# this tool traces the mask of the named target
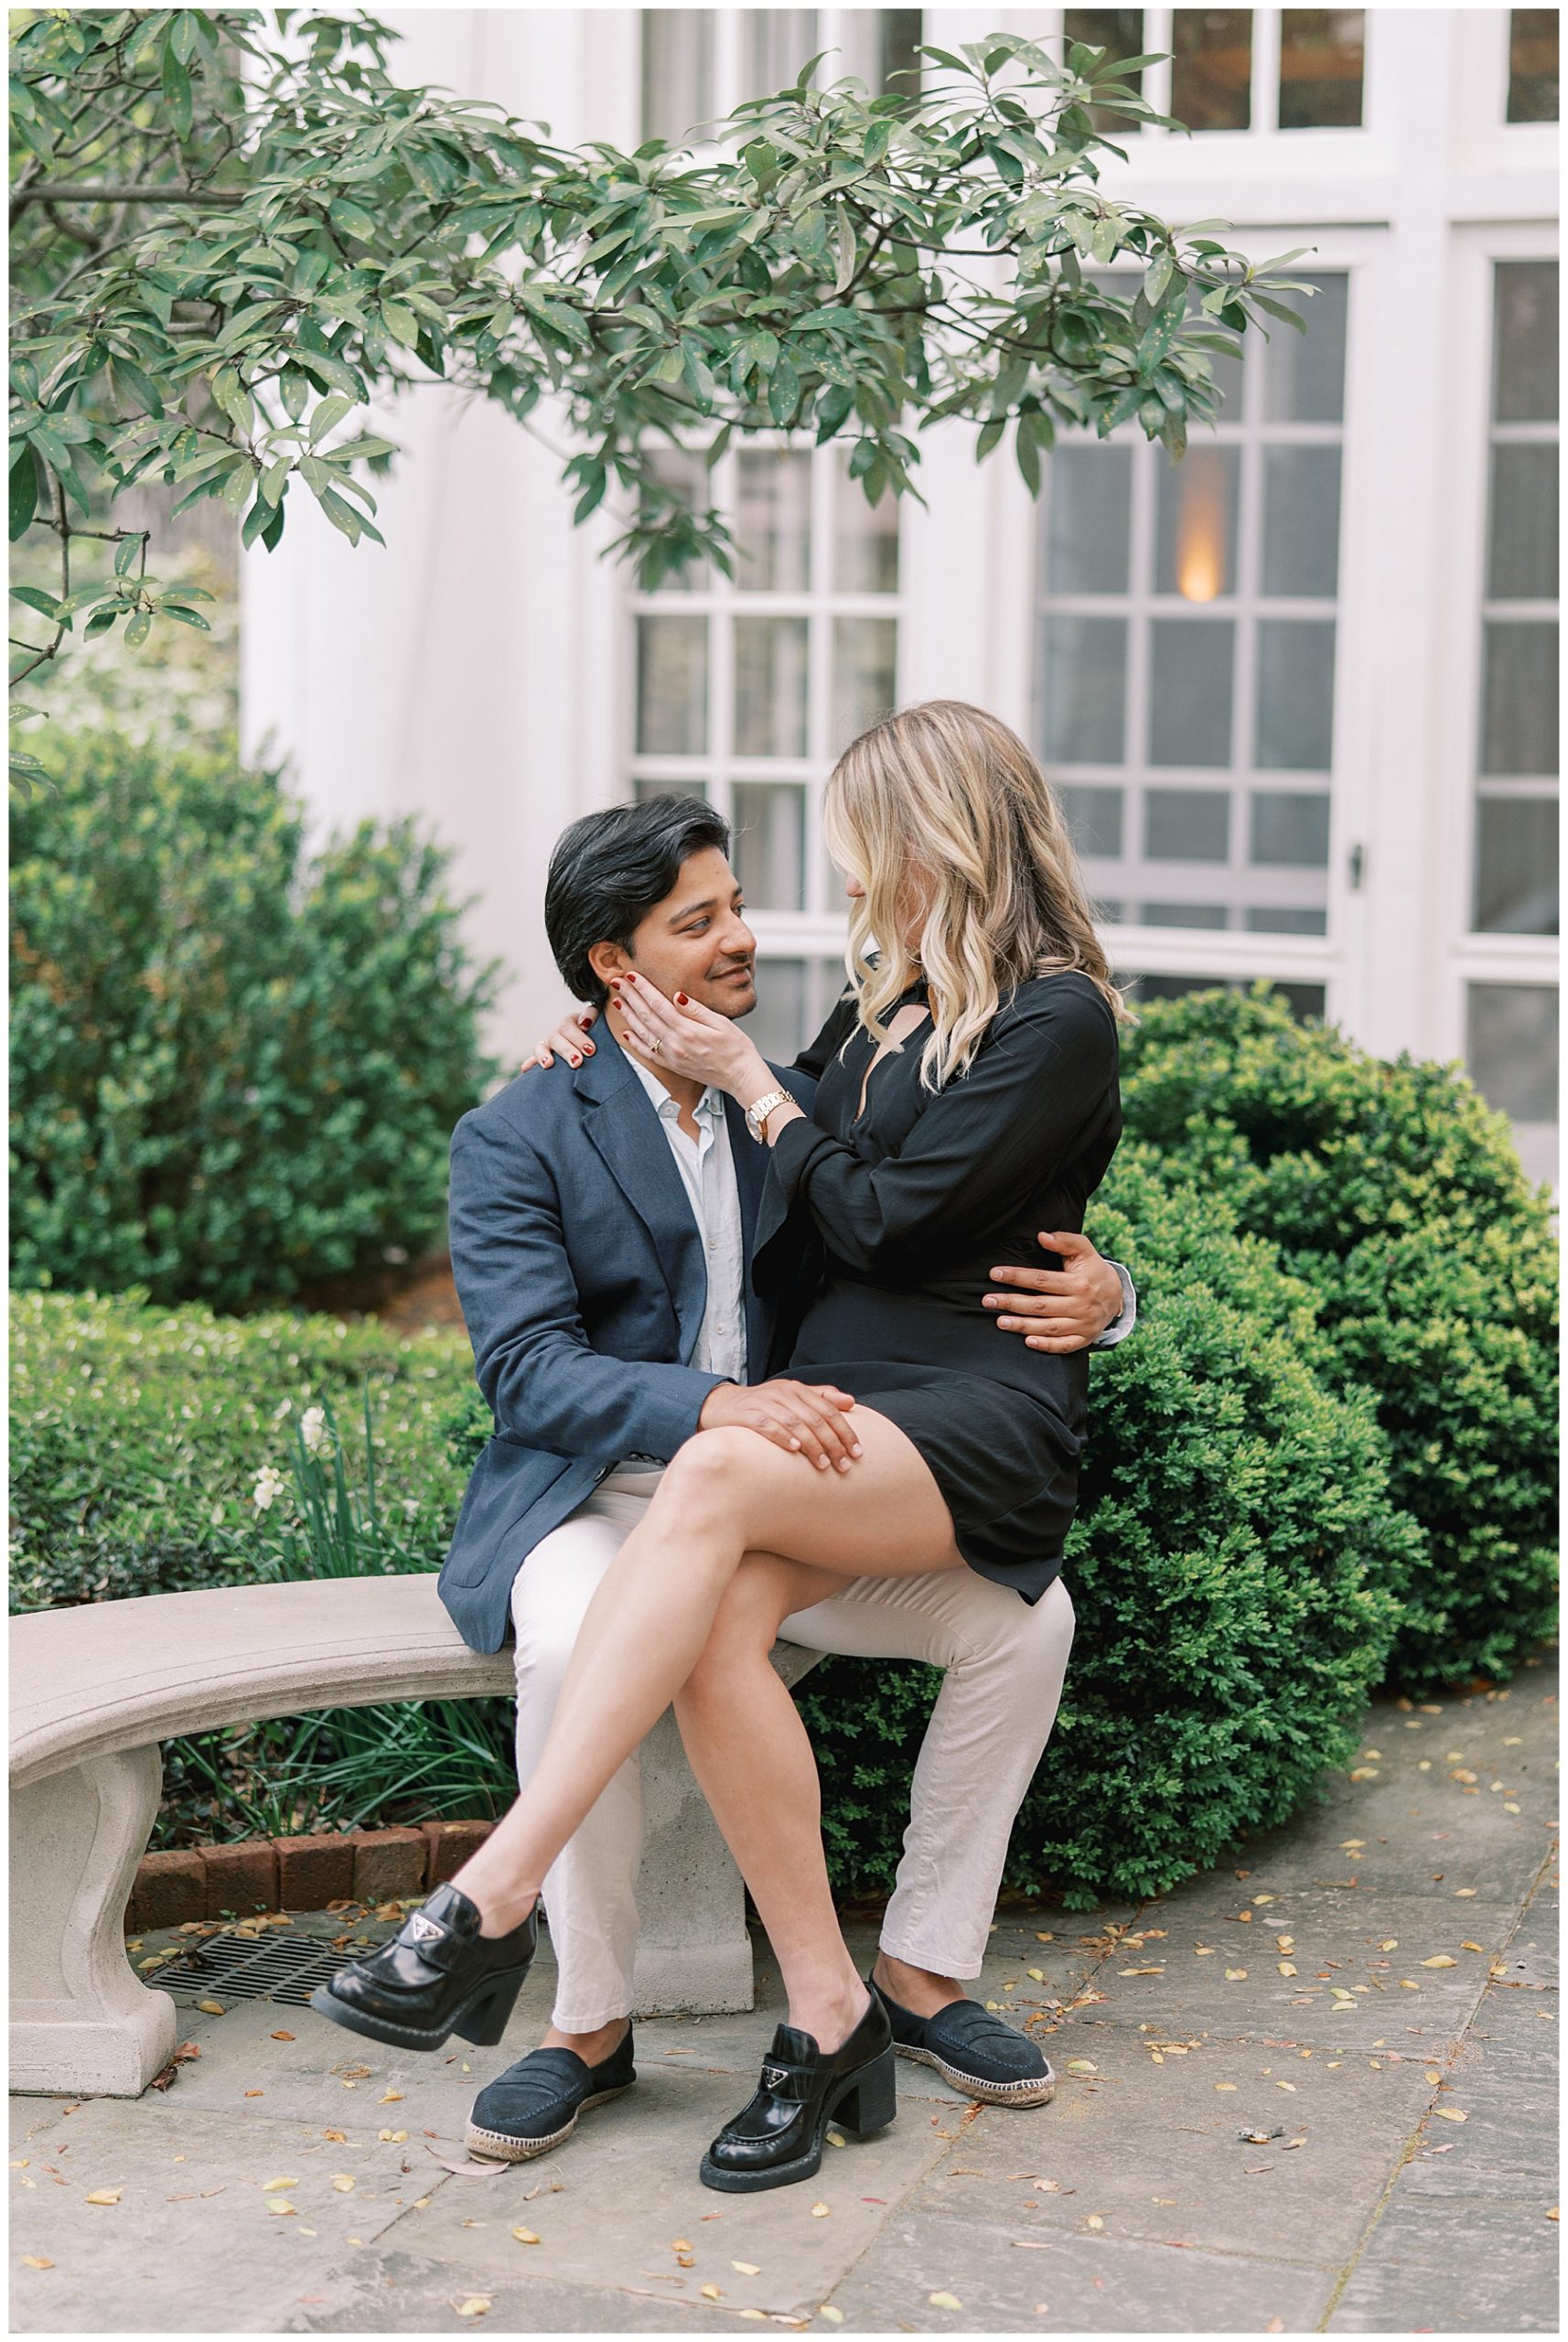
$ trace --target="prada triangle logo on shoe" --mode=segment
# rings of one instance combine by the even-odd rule
[[[408,1919],[406,1931],[415,1940],[424,1941],[440,1938],[446,1932],[445,1928],[422,1912],[416,1912]]]

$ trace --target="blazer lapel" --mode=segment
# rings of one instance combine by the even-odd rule
[[[583,1126],[634,1213],[647,1229],[674,1304],[681,1331],[682,1363],[695,1348],[706,1305],[706,1267],[701,1239],[682,1177],[652,1104],[602,1017],[595,1033],[596,1050],[575,1074],[575,1086],[588,1108]]]
[[[743,1245],[743,1298],[747,1326],[748,1368],[753,1380],[761,1380],[770,1334],[771,1314],[756,1293],[751,1273],[758,1209],[767,1178],[768,1150],[753,1140],[746,1125],[744,1112],[736,1100],[726,1095],[724,1101],[740,1207]]]

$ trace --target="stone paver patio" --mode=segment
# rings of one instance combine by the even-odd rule
[[[817,2182],[750,2198],[712,2195],[695,2178],[701,2147],[748,2092],[779,2006],[776,1973],[759,1944],[759,2008],[748,2016],[652,2022],[638,2027],[639,2085],[548,2159],[497,2173],[454,2171],[472,2091],[539,2036],[553,1976],[542,1955],[502,2048],[413,2060],[352,2039],[305,2010],[240,2001],[215,2015],[182,2003],[182,2033],[199,2047],[169,2090],[132,2101],[12,2100],[12,2330],[25,2332],[713,2331],[770,2323],[826,2332],[1556,2330],[1556,1683],[1542,1662],[1500,1693],[1372,1709],[1355,1780],[1332,1776],[1327,1802],[1157,1902],[1075,1916],[1050,1906],[1003,1910],[981,1990],[1046,2037],[1060,2079],[1055,2103],[1032,2112],[972,2109],[924,2068],[899,2062],[900,2120],[879,2138],[829,2150]],[[851,1931],[868,1961],[873,1930]]]

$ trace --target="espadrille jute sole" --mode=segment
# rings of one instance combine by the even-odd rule
[[[1004,2084],[991,2082],[966,2073],[948,2062],[933,2050],[896,2043],[896,2055],[933,2067],[951,2087],[968,2096],[986,2102],[1029,2108],[1048,2103],[1055,2095],[1055,2077],[1048,2066],[1043,2078]]]
[[[526,2138],[487,2130],[469,2122],[466,2132],[466,2144],[470,2154],[487,2160],[512,2162],[529,2160],[564,2143],[575,2132],[582,2113],[618,2097],[633,2086],[629,2082],[585,2098],[561,2129],[545,2136]]]

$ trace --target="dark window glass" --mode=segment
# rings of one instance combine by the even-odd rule
[[[1149,926],[1210,930],[1225,929],[1228,925],[1228,911],[1224,906],[1158,902],[1147,902],[1143,906],[1142,923]]]
[[[1230,797],[1228,791],[1150,789],[1144,799],[1144,852],[1147,859],[1211,863],[1227,861],[1229,854]]]
[[[757,1005],[746,1021],[746,1033],[765,1055],[777,1062],[789,1063],[811,1036],[807,1005],[808,967],[804,960],[759,957],[757,968]]]
[[[1559,929],[1558,873],[1559,808],[1555,799],[1499,797],[1482,799],[1477,807],[1476,929],[1482,931],[1555,936]]]
[[[1251,796],[1250,857],[1253,865],[1322,868],[1327,865],[1330,800],[1326,792],[1259,791]]]
[[[1177,465],[1160,464],[1157,474],[1155,592],[1178,595],[1197,604],[1235,592],[1236,551],[1240,495],[1240,449],[1232,446],[1192,446]]]
[[[1559,117],[1559,11],[1555,9],[1509,11],[1509,84],[1506,118],[1509,123],[1555,122]]]
[[[1152,619],[1150,624],[1151,682],[1148,761],[1164,767],[1223,767],[1230,764],[1234,622],[1229,619]]]
[[[1466,1057],[1472,1078],[1489,1103],[1520,1123],[1550,1123],[1557,1120],[1558,994],[1556,985],[1477,983],[1468,987],[1468,1033]]]
[[[1323,936],[1326,934],[1326,913],[1325,909],[1302,909],[1271,907],[1252,907],[1245,914],[1245,926],[1249,931]]]
[[[1124,792],[1118,789],[1069,783],[1057,790],[1075,845],[1080,855],[1119,857],[1122,852]]]
[[[1122,9],[1066,9],[1063,13],[1064,58],[1071,42],[1109,50],[1107,63],[1144,54],[1144,11]],[[1116,138],[1136,131],[1141,127],[1135,119],[1097,105],[1089,109],[1096,129]],[[1142,94],[1142,72],[1124,77],[1134,92]]]
[[[1040,678],[1042,749],[1047,763],[1122,764],[1124,760],[1124,694],[1127,627],[1124,619],[1054,615],[1043,621],[1042,655],[1036,669]]]
[[[1279,106],[1278,119],[1281,129],[1361,125],[1365,11],[1356,10],[1283,10],[1282,16]]]
[[[1555,621],[1495,621],[1485,624],[1484,638],[1480,771],[1484,776],[1512,777],[1548,775],[1556,772],[1558,751],[1558,628]]]
[[[1242,988],[1238,981],[1219,976],[1138,975],[1117,972],[1112,978],[1119,989],[1139,1001],[1173,1000],[1198,991]],[[1286,1000],[1296,1018],[1322,1017],[1326,1003],[1325,988],[1319,984],[1275,983],[1272,987]]]
[[[1132,447],[1071,438],[1057,447],[1048,463],[1045,513],[1047,587],[1051,594],[1125,593],[1129,583]]]
[[[1305,332],[1276,319],[1271,319],[1262,359],[1264,384],[1264,418],[1270,422],[1339,423],[1343,421],[1348,313],[1348,272],[1304,273],[1304,280],[1318,288],[1311,296],[1284,294],[1280,298],[1305,318]]]
[[[1251,124],[1251,39],[1252,12],[1179,7],[1173,12],[1172,115],[1192,131],[1246,130]]]
[[[1496,266],[1494,335],[1494,420],[1504,423],[1555,421],[1559,411],[1558,341],[1558,266],[1556,261],[1501,262]]]
[[[742,73],[746,97],[764,96],[793,85],[805,64],[822,47],[816,10],[757,8],[743,11]],[[819,70],[812,81],[833,78],[833,71]],[[832,68],[834,60],[827,59],[824,64]]]
[[[1556,599],[1558,588],[1558,448],[1554,444],[1505,443],[1493,446],[1488,545],[1487,595],[1492,599]]]

